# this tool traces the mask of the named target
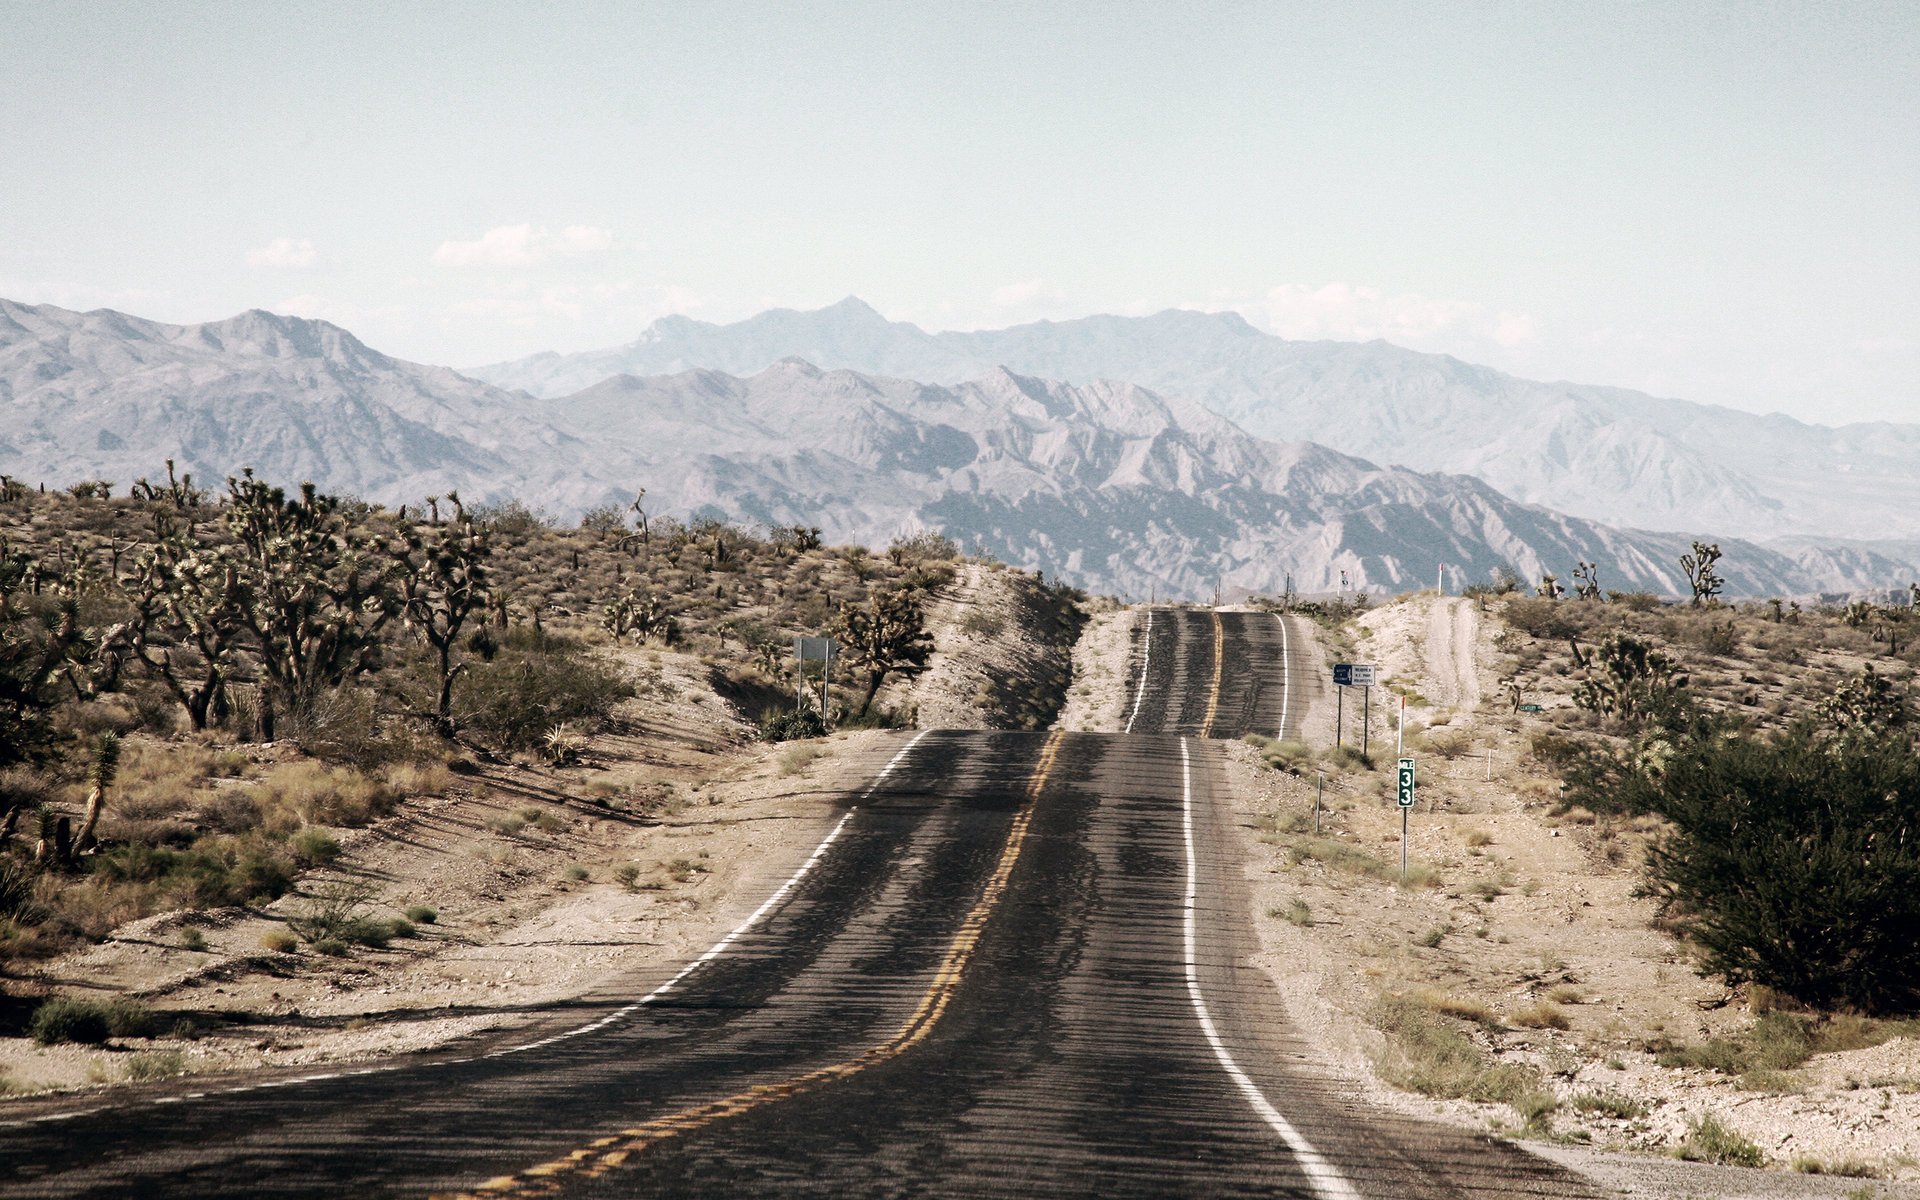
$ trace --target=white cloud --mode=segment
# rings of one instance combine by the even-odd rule
[[[317,250],[310,240],[302,238],[281,237],[273,240],[264,246],[247,251],[245,257],[246,265],[253,268],[286,268],[301,269],[313,266],[319,260]]]
[[[1502,311],[1493,326],[1492,338],[1503,346],[1516,346],[1534,339],[1538,331],[1537,322],[1529,315]]]
[[[614,246],[614,236],[609,230],[583,225],[568,226],[555,233],[543,226],[523,224],[495,227],[473,240],[449,240],[442,243],[433,256],[436,263],[453,266],[474,266],[522,267],[541,264],[557,258],[580,258],[604,253]]]
[[[996,307],[1005,308],[1025,306],[1042,299],[1054,300],[1060,297],[1056,290],[1049,288],[1043,279],[1036,278],[1030,280],[1008,284],[995,290],[990,298]]]

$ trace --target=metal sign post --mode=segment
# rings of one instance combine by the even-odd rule
[[[1352,683],[1353,665],[1348,663],[1335,663],[1333,667],[1333,682],[1338,690],[1336,694],[1336,749],[1343,745],[1344,723],[1344,692]]]
[[[796,710],[804,708],[807,694],[806,664],[810,660],[820,660],[822,664],[819,710],[823,725],[827,718],[829,694],[828,690],[832,666],[837,654],[837,645],[832,638],[797,636],[794,640],[794,651],[798,665],[796,693]]]
[[[1346,686],[1360,686],[1363,690],[1362,759],[1366,759],[1368,753],[1370,733],[1370,690],[1376,681],[1377,671],[1373,664],[1362,664],[1340,663],[1334,665],[1334,683],[1343,690],[1340,694],[1342,700]],[[1343,706],[1337,702],[1336,748],[1342,743],[1339,733],[1343,724]]]
[[[1415,759],[1401,756],[1398,760],[1397,802],[1403,816],[1402,845],[1402,883],[1406,883],[1408,868],[1409,813],[1415,802],[1416,779],[1415,774]]]

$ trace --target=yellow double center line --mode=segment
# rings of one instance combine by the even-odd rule
[[[1224,660],[1224,636],[1222,618],[1216,610],[1212,615],[1213,649],[1213,670],[1208,704],[1199,735],[1203,739],[1210,737],[1219,707]]]
[[[849,1059],[774,1083],[756,1085],[721,1099],[670,1114],[594,1141],[562,1157],[536,1165],[517,1174],[490,1179],[470,1192],[437,1194],[431,1200],[494,1200],[555,1194],[569,1178],[598,1178],[654,1144],[801,1093],[893,1058],[927,1038],[952,1000],[988,919],[1005,890],[1026,838],[1034,809],[1055,763],[1064,734],[1056,730],[1046,741],[1025,790],[1025,801],[1014,817],[1001,856],[982,893],[953,938],[931,984],[911,1016],[889,1039]]]

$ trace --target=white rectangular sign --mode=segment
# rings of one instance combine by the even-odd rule
[[[1376,666],[1368,664],[1352,664],[1351,669],[1351,686],[1370,687],[1376,684]]]

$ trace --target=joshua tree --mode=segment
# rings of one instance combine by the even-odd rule
[[[458,526],[434,524],[424,533],[412,524],[404,528],[390,551],[399,575],[398,583],[404,622],[423,638],[436,655],[439,682],[435,714],[436,726],[443,737],[452,736],[451,698],[454,680],[465,665],[453,663],[453,652],[464,626],[478,613],[482,621],[491,601],[487,565],[490,549],[486,533],[467,518]]]
[[[1712,602],[1720,593],[1725,580],[1715,572],[1714,566],[1721,557],[1721,551],[1717,544],[1709,544],[1693,541],[1692,552],[1681,557],[1680,564],[1688,579],[1692,593],[1691,603],[1696,606]]]
[[[1563,595],[1563,591],[1555,575],[1550,573],[1543,576],[1536,589],[1536,594],[1540,597],[1548,599],[1557,599]]]
[[[934,646],[926,627],[924,612],[918,598],[906,589],[895,589],[873,596],[865,607],[842,607],[834,631],[851,666],[866,671],[867,685],[859,711],[864,716],[888,675],[914,676],[923,670]]]
[[[1573,699],[1577,706],[1629,720],[1654,715],[1678,698],[1689,681],[1669,658],[1642,640],[1623,633],[1615,633],[1602,640],[1594,650],[1586,679],[1574,690]]]
[[[1580,599],[1600,600],[1602,592],[1598,580],[1597,564],[1581,560],[1572,574],[1576,583],[1576,594]]]
[[[85,853],[95,845],[95,831],[104,807],[107,793],[116,778],[121,750],[120,736],[112,731],[101,734],[97,742],[89,776],[89,787],[84,818],[73,843],[74,853]]]

